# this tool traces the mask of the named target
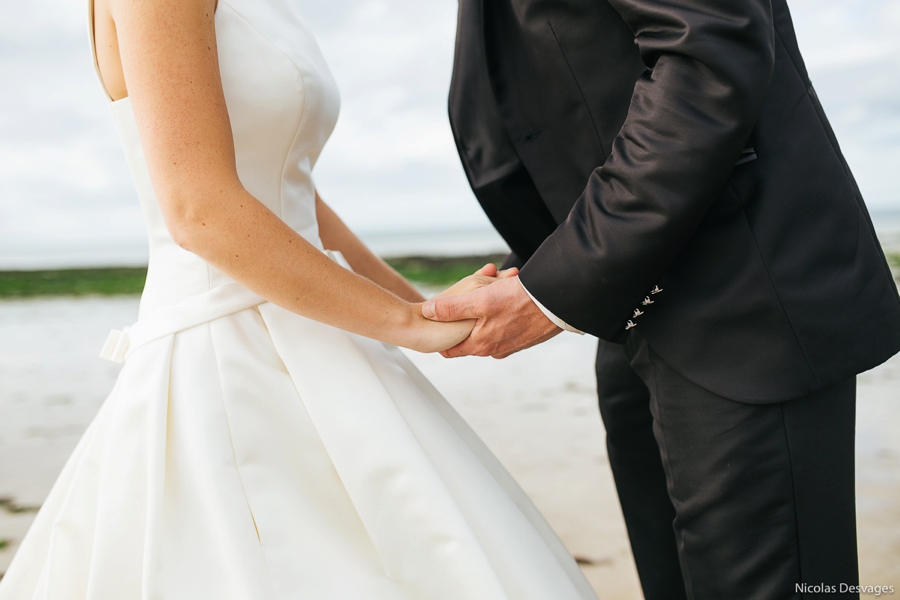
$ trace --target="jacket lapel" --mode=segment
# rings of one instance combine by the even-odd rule
[[[582,192],[590,174],[605,158],[595,127],[553,28],[551,15],[533,11],[526,0],[481,0],[482,38],[487,74],[500,117],[518,156],[531,176],[545,203],[557,222],[563,222]],[[573,136],[572,131],[589,134]]]

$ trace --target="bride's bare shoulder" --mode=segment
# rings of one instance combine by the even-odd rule
[[[213,14],[217,6],[217,0],[142,0],[138,2],[134,0],[88,0],[91,12],[90,19],[95,54],[102,83],[112,101],[117,101],[129,96],[125,72],[123,68],[121,50],[123,29],[127,29],[126,23],[131,19],[137,19],[142,22],[152,24],[164,17],[170,20],[186,17],[192,22],[196,21],[189,16],[202,13],[204,16]],[[166,30],[159,27],[160,38],[164,41]],[[132,40],[125,39],[126,45]]]

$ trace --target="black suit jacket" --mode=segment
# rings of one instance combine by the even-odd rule
[[[628,320],[667,362],[697,384],[726,397],[755,403],[793,398],[878,365],[900,350],[900,299],[862,198],[809,80],[784,0],[460,0],[457,50],[450,96],[451,124],[469,181],[484,210],[523,264],[521,280],[540,302],[569,324],[610,341],[625,342]]]

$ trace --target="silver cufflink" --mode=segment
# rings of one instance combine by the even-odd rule
[[[628,320],[625,329],[627,331],[637,326],[632,320]]]
[[[654,301],[649,298],[651,297],[647,296],[643,301],[642,304],[643,306],[647,306],[655,303],[654,302]]]
[[[650,293],[653,295],[660,293],[663,291],[657,284],[651,291]]]
[[[633,317],[636,318],[643,315],[644,313],[640,310],[635,308]]]

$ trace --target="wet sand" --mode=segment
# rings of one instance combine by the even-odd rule
[[[490,446],[540,508],[572,552],[591,561],[583,568],[602,599],[641,599],[641,595],[604,447],[604,434],[596,405],[592,367],[595,342],[590,338],[564,333],[545,345],[500,361],[470,358],[447,361],[438,356],[412,354],[412,358]],[[39,506],[78,439],[110,389],[120,366],[95,358],[108,330],[135,321],[136,298],[53,299],[0,302],[0,496],[12,497],[18,507]],[[900,437],[900,357],[860,377],[857,446],[860,559],[862,582],[873,585],[893,585],[900,591]],[[33,512],[9,512],[16,507],[0,503],[0,539],[9,542],[0,552],[0,572],[4,571],[33,517]]]

